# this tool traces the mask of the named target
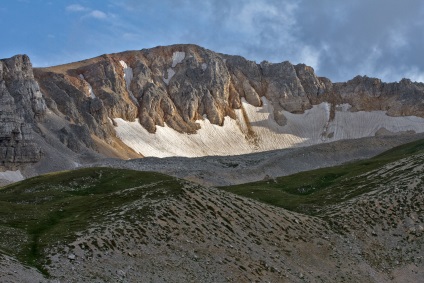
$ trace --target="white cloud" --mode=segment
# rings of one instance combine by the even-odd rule
[[[381,74],[380,78],[385,78],[391,77],[390,72],[391,74],[391,69],[390,71],[388,70],[378,71],[379,67],[378,61],[381,57],[383,53],[382,52],[381,48],[378,47],[378,46],[374,46],[369,49],[369,53],[368,56],[363,59],[359,62],[358,63],[358,69],[360,74],[364,75],[373,76],[378,73],[382,73]]]
[[[424,72],[419,70],[417,67],[411,67],[410,70],[405,73],[405,77],[411,79],[411,81],[419,82],[423,82],[424,84]]]
[[[389,41],[389,45],[392,49],[397,50],[407,46],[408,45],[408,41],[406,37],[405,36],[405,32],[399,28],[398,29],[389,31],[389,35],[388,39]]]
[[[299,56],[299,61],[314,68],[315,72],[319,70],[319,64],[320,56],[321,52],[318,50],[314,48],[309,46],[306,46],[302,48],[302,49]]]
[[[66,9],[67,11],[72,12],[82,12],[90,10],[88,8],[83,6],[79,4],[73,4],[66,7]]]
[[[131,32],[126,32],[122,34],[122,38],[125,40],[134,41],[141,40],[143,37],[139,34]]]
[[[79,4],[74,4],[67,6],[66,9],[69,12],[85,12],[85,15],[82,17],[89,17],[97,19],[101,19],[101,20],[109,18],[108,17],[108,16],[105,12],[98,10],[94,10],[87,7],[83,6]]]
[[[272,5],[268,5],[264,3],[257,3],[253,2],[241,7],[241,11],[237,11],[237,15],[235,15],[237,20],[240,24],[237,28],[244,30],[248,32],[252,31],[252,30],[256,29],[256,21],[259,19],[271,19],[275,17],[278,13],[276,8]]]
[[[101,11],[97,10],[94,10],[89,13],[89,16],[97,19],[105,19],[107,18],[107,14]]]
[[[277,62],[288,60],[295,64],[304,63],[313,67],[322,76],[326,76],[335,81],[347,81],[358,74],[379,77],[386,81],[399,81],[403,76],[419,81],[424,81],[424,57],[420,56],[424,40],[421,36],[424,24],[424,1],[412,0],[420,5],[405,5],[402,1],[390,0],[378,0],[370,2],[365,0],[345,1],[326,0],[322,1],[289,0],[204,0],[200,1],[184,0],[124,0],[120,1],[112,0],[101,1],[104,5],[92,6],[95,1],[72,0],[66,9],[82,21],[98,21],[105,25],[100,29],[90,31],[89,41],[95,44],[100,52],[108,52],[110,38],[121,38],[120,43],[114,43],[115,50],[179,43],[195,43],[218,52],[240,55],[251,60]],[[140,13],[146,16],[140,17]]]

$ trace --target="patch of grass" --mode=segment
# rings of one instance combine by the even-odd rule
[[[328,205],[335,204],[345,201],[372,190],[385,181],[382,179],[367,179],[365,175],[387,164],[409,156],[417,154],[424,153],[424,140],[419,140],[414,142],[399,146],[383,153],[370,159],[349,163],[339,166],[324,168],[299,173],[270,180],[256,182],[232,186],[220,187],[220,189],[257,200],[269,204],[287,209],[312,215],[317,215],[321,209]]]
[[[96,223],[101,223],[107,214],[124,206],[142,198],[153,199],[159,199],[176,196],[182,193],[182,181],[175,178],[158,173],[106,168],[87,168],[78,170],[56,173],[39,176],[7,186],[0,190],[0,225],[3,231],[20,231],[27,240],[16,243],[13,238],[6,240],[0,241],[0,249],[7,251],[22,261],[36,267],[41,271],[45,273],[42,267],[44,249],[58,242],[71,241],[76,238],[76,233],[85,229],[90,225]],[[149,210],[145,208],[139,210],[145,215],[137,215],[138,222],[149,215]],[[14,250],[9,250],[7,246],[15,246]]]

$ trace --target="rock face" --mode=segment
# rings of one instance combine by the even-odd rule
[[[35,124],[38,121],[42,121],[46,111],[46,106],[38,85],[34,78],[30,61],[28,57],[24,55],[19,55],[5,60],[0,60],[0,167],[4,167],[8,168],[17,166],[21,164],[36,162],[41,158],[41,151],[39,146],[35,143],[32,130],[36,129]]]
[[[358,76],[353,79],[345,83],[337,83],[333,85],[333,92],[338,95],[338,99],[344,103],[349,103],[353,107],[352,111],[363,111],[382,110],[387,111],[388,115],[395,116],[415,116],[424,117],[424,83],[414,83],[407,79],[403,79],[398,83],[383,83],[380,79]]]
[[[80,154],[85,150],[97,151],[104,155],[125,158],[143,155],[164,156],[175,155],[194,156],[216,154],[238,154],[296,146],[302,146],[341,139],[355,138],[400,132],[424,132],[424,125],[418,117],[424,117],[424,84],[412,82],[406,79],[398,83],[383,83],[377,79],[365,77],[357,77],[345,83],[333,83],[328,79],[317,76],[312,68],[302,64],[293,65],[289,62],[275,63],[263,62],[259,64],[241,57],[219,54],[195,45],[175,45],[106,55],[70,64],[33,70],[27,56],[17,56],[0,62],[1,120],[1,164],[38,161],[41,153],[31,141],[34,128],[44,137],[50,136],[49,144],[56,140],[76,154]],[[390,120],[390,117],[415,116],[413,122]],[[119,147],[120,152],[127,151],[132,153],[124,157],[115,151]],[[184,153],[185,147],[198,149],[189,154]],[[380,121],[367,128],[367,121],[376,120]],[[128,127],[124,124],[132,122],[142,127]],[[362,114],[380,110],[377,116]],[[168,152],[168,147],[182,148],[178,151]],[[215,148],[228,148],[225,153]]]
[[[222,125],[225,116],[234,117],[234,109],[242,108],[242,97],[250,104],[257,107],[262,105],[261,97],[266,97],[271,103],[274,109],[274,118],[279,125],[284,125],[286,120],[282,112],[301,113],[322,102],[331,102],[334,110],[336,104],[349,103],[352,111],[368,111],[383,110],[394,116],[414,115],[424,117],[424,106],[421,100],[424,91],[424,85],[406,80],[396,83],[386,84],[377,79],[362,77],[357,77],[345,83],[332,84],[330,80],[316,76],[312,68],[302,64],[295,66],[288,62],[274,64],[268,62],[256,63],[237,56],[218,54],[194,45],[176,45],[165,47],[107,55],[73,64],[36,70],[36,77],[47,97],[55,101],[61,111],[77,124],[84,121],[92,131],[98,135],[108,136],[114,130],[108,125],[107,117],[132,121],[138,117],[141,124],[151,133],[155,133],[157,125],[161,126],[165,124],[180,132],[193,133],[200,128],[196,121],[206,117],[213,124]],[[89,96],[88,86],[92,89],[96,99]],[[125,73],[129,71],[130,78],[125,79]]]

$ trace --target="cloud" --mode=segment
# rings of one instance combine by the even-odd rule
[[[218,52],[239,55],[258,62],[265,60],[273,62],[290,61],[295,64],[304,63],[313,67],[319,76],[325,76],[334,81],[346,81],[359,74],[381,78],[385,81],[397,81],[406,76],[419,80],[424,79],[424,56],[421,55],[424,44],[424,2],[420,0],[409,0],[407,5],[400,0],[347,0],[343,1],[325,0],[318,1],[296,0],[198,0],[124,0],[118,1],[108,0],[94,9],[75,4],[68,6],[67,10],[73,12],[81,12],[81,19],[96,19],[105,24],[87,33],[101,52],[109,52],[104,47],[104,42],[111,42],[110,38],[119,38],[123,40],[113,44],[114,51],[180,43],[190,43],[197,44]],[[94,39],[93,33],[99,37]]]
[[[71,5],[70,5],[66,7],[66,11],[73,12],[82,12],[87,11],[90,9],[79,4],[73,4]]]
[[[398,51],[403,48],[408,46],[408,40],[405,35],[405,31],[400,28],[398,28],[391,30],[389,33],[389,41],[388,43],[391,48],[395,51]]]
[[[301,31],[298,36],[299,42],[311,46],[319,46],[323,44],[328,48],[321,50],[320,58],[320,75],[326,76],[335,81],[343,81],[351,78],[358,74],[381,78],[385,81],[397,81],[406,75],[404,66],[417,66],[417,73],[424,73],[424,58],[420,55],[424,42],[423,31],[424,2],[417,0],[410,0],[406,6],[402,1],[390,0],[378,0],[374,1],[360,0],[351,0],[334,2],[330,0],[324,0],[301,5],[298,16]]]
[[[321,51],[314,48],[310,46],[306,46],[302,48],[299,56],[299,61],[304,63],[305,64],[313,67],[316,73],[319,69],[320,57]]]
[[[101,20],[107,19],[108,17],[108,15],[104,12],[99,10],[93,9],[83,6],[79,4],[73,4],[66,7],[66,11],[71,12],[83,12],[86,14],[81,18],[93,18]]]
[[[95,10],[91,11],[88,15],[91,17],[98,19],[106,19],[108,17],[107,14],[101,11],[97,10]]]
[[[415,67],[411,67],[408,71],[405,72],[405,78],[408,78],[412,80],[410,81],[423,82],[424,82],[424,71],[420,70],[418,67],[414,66]]]

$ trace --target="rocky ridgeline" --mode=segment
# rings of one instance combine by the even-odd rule
[[[261,97],[265,97],[273,104],[275,121],[284,126],[286,119],[281,112],[301,113],[315,105],[325,101],[332,103],[332,116],[338,104],[348,103],[352,106],[351,111],[362,111],[383,110],[394,116],[411,115],[424,117],[424,106],[422,99],[424,92],[424,84],[412,82],[406,79],[398,83],[383,83],[378,79],[359,76],[345,83],[333,83],[327,78],[317,77],[312,68],[302,64],[293,65],[289,62],[275,63],[263,62],[259,64],[240,57],[219,54],[194,45],[175,45],[108,55],[76,63],[49,68],[36,70],[35,75],[51,105],[66,115],[77,124],[86,124],[92,132],[101,137],[110,136],[113,130],[107,118],[121,118],[131,121],[138,117],[141,124],[151,133],[155,132],[157,124],[163,127],[164,123],[180,132],[194,133],[199,127],[194,121],[207,117],[213,124],[222,125],[225,116],[235,117],[234,110],[242,107],[241,98],[255,106],[262,106]],[[96,98],[90,97],[87,85],[91,88]]]
[[[18,55],[8,59],[0,60],[0,167],[11,168],[24,163],[37,162],[41,157],[41,151],[39,146],[34,142],[33,131],[36,127],[35,122],[42,121],[46,111],[46,106],[38,85],[34,78],[33,73],[32,66],[29,59],[26,55]]]
[[[282,127],[288,122],[283,110],[293,113],[301,113],[322,102],[330,102],[330,120],[336,115],[336,106],[345,103],[350,105],[349,111],[365,111],[382,110],[393,116],[413,115],[424,117],[424,107],[423,103],[424,85],[405,79],[397,83],[383,83],[378,79],[359,76],[345,83],[333,83],[328,79],[316,76],[312,68],[302,64],[293,65],[289,62],[275,63],[263,62],[259,64],[241,57],[219,54],[195,45],[175,45],[107,55],[69,64],[47,68],[33,69],[27,56],[18,56],[0,61],[0,120],[0,161],[3,165],[38,161],[42,153],[32,140],[33,129],[41,129],[40,134],[51,145],[55,139],[78,154],[89,148],[108,156],[114,156],[99,149],[98,140],[104,141],[112,148],[116,148],[117,142],[113,118],[120,118],[133,122],[137,117],[141,125],[151,133],[156,132],[156,126],[166,124],[179,132],[195,133],[200,127],[196,120],[207,118],[213,124],[222,125],[226,116],[236,118],[235,109],[243,109],[242,99],[255,106],[262,106],[264,96],[272,105],[274,119]],[[120,144],[127,151],[126,144]]]

